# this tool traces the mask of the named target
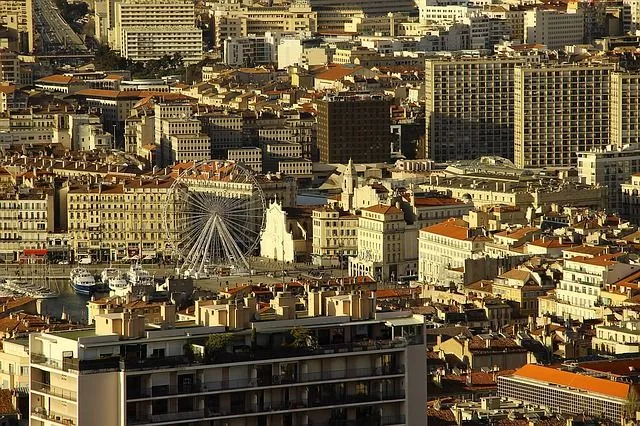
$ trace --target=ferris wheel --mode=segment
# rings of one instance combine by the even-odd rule
[[[256,178],[251,171],[234,162],[213,161],[196,163],[180,172],[168,191],[163,214],[165,232],[176,260],[179,275],[197,278],[208,275],[218,267],[230,267],[248,271],[249,267],[248,257],[252,256],[259,242],[264,227],[266,210],[265,197]]]

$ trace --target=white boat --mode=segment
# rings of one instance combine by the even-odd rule
[[[75,268],[76,273],[72,276],[71,283],[72,287],[77,294],[84,295],[91,295],[95,290],[96,286],[95,279],[86,269],[82,268]]]
[[[117,269],[112,267],[107,267],[101,272],[101,276],[100,276],[102,284],[108,284],[111,278],[115,278],[119,276],[121,272]]]
[[[135,285],[151,285],[155,282],[153,278],[148,271],[144,270],[140,264],[134,263],[127,272],[127,280],[130,284]]]
[[[110,292],[110,296],[124,296],[131,291],[131,286],[124,277],[120,276],[116,277],[109,278],[108,284]]]

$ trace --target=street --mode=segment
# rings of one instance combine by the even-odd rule
[[[35,0],[34,5],[34,17],[36,30],[40,35],[43,53],[85,52],[89,52],[87,48],[80,37],[73,30],[64,19],[55,5],[52,0]]]

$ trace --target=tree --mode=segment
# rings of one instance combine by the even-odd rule
[[[205,358],[209,360],[213,360],[215,358],[216,354],[222,351],[230,344],[233,339],[232,333],[217,333],[209,336],[209,337],[205,345]]]
[[[312,349],[316,347],[316,341],[310,333],[309,330],[303,327],[298,326],[291,329],[290,333],[293,339],[291,346],[297,349]]]
[[[631,386],[624,409],[624,414],[626,419],[630,420],[633,422],[635,422],[637,418],[637,414],[640,410],[640,404],[638,392],[636,391],[635,387]]]

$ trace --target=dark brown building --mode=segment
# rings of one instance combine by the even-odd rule
[[[390,146],[392,138],[390,131],[390,101],[381,96],[357,95],[345,95],[329,97],[318,102],[318,114],[317,143],[320,154],[320,161],[327,163],[347,163],[350,159],[355,163],[387,162],[390,157]]]

